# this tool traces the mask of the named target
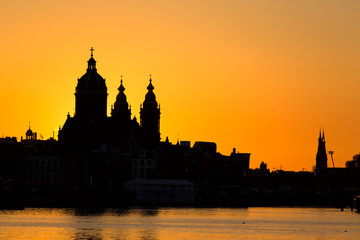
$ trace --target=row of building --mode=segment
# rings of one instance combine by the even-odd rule
[[[37,139],[37,134],[29,127],[24,138],[18,142],[15,138],[6,138],[0,139],[0,172],[3,189],[13,189],[38,199],[42,197],[47,199],[62,196],[68,196],[92,194],[117,199],[122,198],[134,203],[194,203],[202,196],[221,186],[240,186],[249,169],[250,154],[233,151],[228,157],[217,152],[216,143],[208,142],[196,142],[192,145],[187,141],[183,141],[173,144],[167,139],[161,142],[160,133],[160,106],[157,102],[151,77],[150,78],[145,99],[140,109],[140,122],[131,115],[131,109],[128,104],[122,79],[119,86],[116,101],[111,109],[111,116],[107,116],[107,89],[105,79],[98,73],[92,49],[86,72],[82,77],[78,79],[75,94],[75,112],[73,116],[68,115],[64,125],[59,129],[58,141],[52,138],[47,140]]]
[[[86,72],[77,82],[75,93],[75,112],[73,116],[68,115],[65,122],[58,132],[58,139],[40,140],[30,126],[24,137],[19,141],[15,138],[0,138],[0,207],[20,199],[28,201],[28,205],[81,205],[97,206],[104,205],[123,206],[127,204],[170,204],[175,205],[188,204],[229,205],[233,206],[276,205],[343,205],[350,202],[355,194],[360,193],[360,169],[340,168],[329,168],[325,143],[325,133],[320,131],[316,161],[316,168],[314,172],[269,171],[263,162],[258,169],[249,169],[250,153],[238,153],[235,148],[232,153],[226,156],[218,152],[216,143],[199,141],[192,144],[188,141],[179,141],[173,145],[167,138],[161,141],[160,126],[160,106],[157,102],[151,77],[150,77],[144,101],[141,105],[139,122],[132,114],[125,93],[125,88],[121,78],[118,94],[111,110],[110,116],[107,115],[107,89],[105,79],[97,72],[96,63],[92,51]]]

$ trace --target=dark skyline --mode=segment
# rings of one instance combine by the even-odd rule
[[[335,152],[333,156],[336,166],[343,166],[358,151],[360,129],[358,125],[359,85],[360,25],[360,3],[351,0],[345,4],[341,1],[270,1],[262,0],[254,2],[233,0],[221,1],[216,0],[171,2],[163,0],[152,2],[141,0],[136,2],[122,1],[89,2],[81,0],[75,2],[65,1],[57,2],[40,0],[33,4],[20,0],[16,2],[3,1],[0,11],[0,17],[3,37],[0,41],[2,79],[0,101],[7,104],[1,104],[0,136],[23,136],[30,120],[33,129],[46,138],[51,137],[65,121],[67,113],[74,114],[74,86],[86,69],[88,47],[94,46],[97,65],[108,85],[108,100],[107,115],[111,114],[111,104],[115,102],[121,74],[132,113],[139,119],[141,103],[147,91],[149,74],[153,75],[157,96],[161,97],[162,119],[161,123],[162,137],[168,136],[171,141],[181,140],[194,142],[200,140],[217,142],[220,153],[230,154],[233,147],[245,152],[252,152],[251,168],[257,168],[262,161],[267,162],[270,169],[311,170],[314,164],[319,126],[325,124],[328,149]]]

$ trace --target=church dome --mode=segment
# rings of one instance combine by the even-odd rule
[[[153,91],[154,89],[153,85],[152,84],[152,80],[150,77],[150,82],[147,88],[148,90],[147,94],[145,95],[145,99],[144,103],[145,105],[148,104],[156,104],[157,106],[156,97]]]
[[[29,128],[26,132],[26,136],[28,137],[32,137],[33,133],[33,132],[30,128],[29,126]]]
[[[124,93],[125,89],[124,85],[123,87],[123,82],[121,78],[121,80],[120,84],[121,82],[119,89],[118,87],[119,92],[117,96],[115,104],[120,103],[122,103],[127,101],[126,96]]]
[[[105,81],[100,74],[97,73],[96,65],[96,61],[93,57],[93,53],[91,51],[91,56],[89,60],[88,61],[88,67],[86,72],[79,80],[78,78],[78,83],[76,89],[77,91],[88,90],[102,90],[106,91],[107,89]]]
[[[146,109],[157,109],[158,107],[158,102],[157,104],[155,93],[153,92],[154,88],[153,84],[152,86],[152,80],[150,75],[150,77],[148,88],[147,86],[148,91],[145,96],[145,101],[143,103],[143,108]]]
[[[125,90],[125,86],[124,88],[122,78],[120,84],[121,82],[119,89],[118,87],[119,92],[116,98],[116,100],[114,104],[114,109],[113,109],[115,112],[120,110],[128,111],[128,105],[127,98],[124,92]]]

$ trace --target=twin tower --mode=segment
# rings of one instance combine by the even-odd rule
[[[115,102],[111,110],[111,117],[107,117],[107,89],[105,81],[97,71],[95,59],[93,57],[93,47],[91,50],[91,56],[88,62],[88,67],[86,72],[78,81],[75,94],[75,113],[73,117],[68,114],[65,124],[59,130],[59,142],[66,144],[75,145],[122,144],[133,142],[144,145],[157,145],[160,141],[160,133],[159,129],[160,117],[160,108],[156,100],[151,78],[147,88],[148,90],[143,103],[140,109],[140,125],[135,117],[131,119],[131,109],[128,104],[122,80],[118,89],[119,91]]]

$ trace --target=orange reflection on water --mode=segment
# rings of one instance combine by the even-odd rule
[[[88,211],[69,209],[44,209],[30,208],[23,211],[0,211],[0,239],[69,239],[78,240],[83,239],[102,240],[115,239],[138,240],[153,240],[184,239],[188,240],[199,239],[266,239],[270,240],[281,239],[325,239],[356,239],[360,233],[360,220],[359,215],[349,211],[342,212],[337,209],[293,208],[260,208],[238,209],[213,209],[209,208],[203,209],[198,208],[180,209],[169,208],[153,209],[104,209]]]

